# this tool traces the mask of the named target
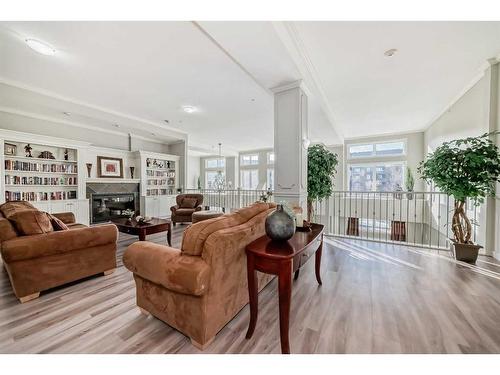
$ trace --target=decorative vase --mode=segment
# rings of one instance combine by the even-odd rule
[[[91,177],[92,163],[86,163],[87,170],[88,174],[88,178],[90,178]]]
[[[130,169],[130,171],[131,179],[135,178],[134,177],[134,175],[135,167],[131,166]]]
[[[278,204],[275,211],[268,215],[265,222],[265,229],[266,233],[272,240],[277,241],[285,241],[289,239],[294,235],[295,231],[295,223],[293,219],[289,214],[284,211],[283,205]]]

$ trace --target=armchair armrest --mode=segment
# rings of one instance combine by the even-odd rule
[[[65,212],[61,213],[57,213],[51,214],[60,220],[65,224],[72,224],[76,222],[76,220],[73,212]]]
[[[195,213],[197,211],[201,211],[203,207],[200,205],[195,208]]]
[[[123,262],[127,269],[143,278],[176,292],[197,296],[202,295],[207,291],[210,273],[210,267],[201,257],[184,255],[177,249],[145,241],[139,241],[129,246],[125,252],[123,258]]]
[[[64,253],[77,250],[116,243],[118,235],[117,227],[111,224],[99,226],[52,232],[44,234],[17,237],[2,243],[1,252],[2,257],[5,262],[11,262],[36,258]]]
[[[176,206],[171,206],[170,209],[172,213],[175,213],[176,211],[179,207],[178,205],[174,205]]]

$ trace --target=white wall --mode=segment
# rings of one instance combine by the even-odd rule
[[[338,146],[327,146],[328,149],[337,155],[338,163],[336,168],[337,172],[333,180],[334,186],[333,191],[340,191],[345,190],[344,185],[344,171],[345,167],[344,158],[344,146],[340,145]]]
[[[194,189],[198,188],[198,179],[200,176],[200,180],[201,182],[200,171],[200,157],[198,156],[188,156],[187,167],[187,183],[186,188],[190,189]]]

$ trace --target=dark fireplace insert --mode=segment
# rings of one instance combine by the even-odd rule
[[[124,212],[129,209],[138,214],[139,210],[138,201],[138,193],[132,192],[128,193],[99,193],[91,194],[90,198],[91,202],[91,224],[105,222],[115,218],[128,217]]]

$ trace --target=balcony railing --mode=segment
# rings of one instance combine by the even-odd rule
[[[451,224],[454,206],[454,199],[441,192],[374,192],[336,191],[328,198],[314,203],[314,221],[320,222],[326,226],[326,232],[330,235],[399,244],[403,243],[414,246],[449,250],[452,236]],[[473,224],[478,223],[480,208],[475,206],[471,202],[467,202],[466,207],[468,216]],[[473,225],[472,241],[476,241],[479,230],[478,225]]]
[[[315,202],[313,221],[325,224],[325,234],[333,236],[345,237],[389,243],[410,245],[428,248],[449,250],[452,236],[451,225],[454,206],[454,199],[441,192],[375,192],[335,191],[329,198]],[[267,190],[254,190],[232,189],[228,190],[204,189],[185,189],[184,192],[202,194],[204,198],[203,206],[210,209],[228,212],[251,204],[261,199],[263,195],[268,195],[268,201],[274,201],[274,196],[269,196]],[[472,241],[476,242],[479,237],[484,237],[483,229],[476,224],[480,222],[481,208],[467,201],[466,206],[467,214],[473,225]]]
[[[203,195],[203,206],[212,210],[219,210],[225,212],[229,212],[232,210],[247,206],[255,202],[260,200],[263,195],[267,196],[268,190],[255,190],[233,189],[226,189],[222,190],[212,189],[185,189],[184,193],[195,193]],[[268,201],[272,201],[272,196],[270,196]]]

